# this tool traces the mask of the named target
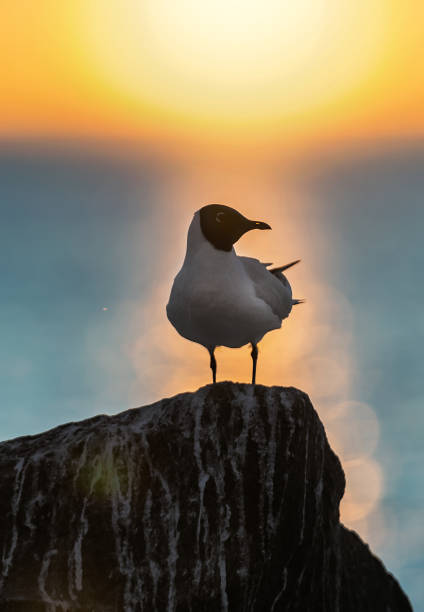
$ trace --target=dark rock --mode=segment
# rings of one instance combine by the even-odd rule
[[[23,612],[71,611],[121,612],[154,611],[335,611],[348,612],[411,611],[410,603],[395,580],[359,538],[339,524],[339,503],[344,491],[344,475],[339,462],[327,443],[324,429],[307,396],[297,389],[222,383],[113,416],[100,416],[78,423],[64,425],[40,435],[16,439],[0,445],[1,484],[0,499],[2,570],[0,585],[0,610]]]

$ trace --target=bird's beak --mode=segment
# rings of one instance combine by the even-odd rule
[[[240,223],[233,237],[233,244],[243,235],[249,231],[255,229],[266,230],[271,228],[269,224],[259,221],[253,221],[246,218],[240,215],[241,219],[240,218]]]
[[[249,221],[249,230],[255,229],[264,230],[270,230],[271,228],[272,227],[268,224],[264,222],[256,221]]]

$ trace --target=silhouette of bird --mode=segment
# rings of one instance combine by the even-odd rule
[[[209,351],[213,381],[215,384],[217,367],[214,352],[217,346],[237,348],[250,343],[253,363],[252,384],[256,383],[256,370],[258,354],[257,344],[267,332],[280,328],[283,320],[290,314],[293,305],[303,302],[303,300],[293,299],[290,285],[283,272],[301,260],[297,260],[283,266],[267,269],[271,264],[265,264],[256,259],[237,255],[233,246],[243,234],[253,229],[266,230],[271,228],[267,223],[249,220],[236,210],[228,206],[217,204],[211,204],[203,207],[195,213],[188,231],[186,255],[181,269],[174,280],[167,308],[168,319],[182,337],[202,345]]]

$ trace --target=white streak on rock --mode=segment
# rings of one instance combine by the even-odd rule
[[[198,470],[199,508],[197,521],[196,542],[196,563],[194,571],[194,581],[197,587],[201,581],[202,567],[200,548],[200,534],[202,523],[204,524],[204,542],[206,542],[208,535],[208,522],[206,514],[204,514],[204,492],[206,484],[209,479],[209,475],[204,470],[201,455],[201,448],[200,444],[201,432],[201,421],[203,412],[204,398],[200,398],[200,401],[193,404],[195,411],[194,444],[194,455]]]
[[[220,581],[221,612],[228,612],[227,575],[227,567],[225,549],[225,542],[228,538],[229,530],[229,520],[230,516],[227,512],[224,502],[225,498],[225,481],[224,464],[219,460],[216,464],[212,463],[210,467],[214,473],[212,474],[217,494],[217,500],[216,504],[219,511],[218,536],[218,561]],[[217,458],[221,458],[222,454],[219,439],[215,432],[213,439]]]
[[[33,515],[34,511],[37,506],[41,505],[44,500],[43,494],[39,492],[38,494],[34,496],[28,501],[25,514],[24,525],[30,529],[31,534],[36,531],[37,525],[33,523]]]
[[[268,419],[268,423],[270,427],[270,433],[267,445],[266,483],[265,483],[268,500],[267,531],[268,542],[270,542],[274,534],[275,520],[273,512],[274,494],[274,482],[276,455],[276,432],[278,415],[277,411],[277,407],[273,399],[273,394],[271,389],[267,391],[266,399],[266,403]]]
[[[285,390],[280,391],[280,401],[284,408],[284,419],[288,424],[288,430],[287,439],[285,445],[285,455],[286,465],[290,465],[290,460],[291,452],[290,448],[296,429],[296,424],[295,417],[293,413],[294,400],[289,396]],[[277,515],[274,519],[276,524],[281,521],[285,502],[285,491],[289,483],[289,473],[287,472],[283,474],[282,479],[284,483],[284,488],[279,503],[279,507]]]
[[[11,502],[12,524],[11,542],[7,552],[3,549],[2,560],[2,575],[0,579],[0,593],[3,587],[4,580],[8,575],[12,563],[18,540],[17,516],[19,509],[25,477],[26,470],[28,464],[24,466],[24,457],[18,460],[15,466],[15,480],[13,494]]]
[[[323,483],[324,476],[325,454],[325,437],[322,435],[320,445],[319,444],[321,454],[320,461],[319,478],[314,490],[315,496],[316,510],[316,514],[321,522],[322,519],[322,508],[321,510],[322,502],[322,498],[324,486],[324,481]]]
[[[273,601],[270,611],[271,612],[273,612],[275,608],[282,596],[286,588],[287,584],[287,580],[288,572],[287,568],[284,568],[282,575],[283,579],[283,584],[281,589],[278,593]]]
[[[220,540],[220,557],[219,561],[220,577],[221,602],[221,608],[222,612],[228,612],[228,601],[227,591],[226,572],[227,572],[226,565],[226,561],[225,554],[223,551],[222,543]]]
[[[43,602],[47,604],[48,608],[46,609],[56,612],[56,610],[61,610],[64,612],[71,611],[70,603],[55,599],[50,596],[46,589],[46,582],[49,570],[51,558],[58,554],[58,549],[52,549],[45,553],[43,559],[40,573],[38,579],[38,585],[40,594]]]
[[[76,600],[75,590],[82,591],[83,569],[83,561],[82,548],[83,540],[88,530],[89,525],[86,516],[86,509],[88,501],[88,495],[83,500],[74,546],[71,548],[70,557],[68,561],[69,573],[68,577],[69,591],[71,599]],[[85,440],[82,452],[77,463],[73,480],[73,485],[75,491],[77,488],[77,482],[79,475],[87,460],[87,448],[91,436],[89,434]],[[99,477],[98,470],[94,470],[93,477],[90,486],[90,495]]]
[[[128,432],[118,427],[112,427],[107,431],[108,439],[99,460],[103,476],[106,483],[112,506],[112,514],[111,519],[115,540],[116,553],[120,572],[126,578],[124,590],[124,612],[132,612],[132,602],[142,600],[143,592],[143,584],[141,574],[141,569],[135,566],[132,549],[129,543],[132,536],[131,509],[136,457],[133,455],[134,449],[128,437]],[[119,469],[128,481],[126,491],[123,490]],[[122,460],[122,467],[116,464]],[[115,462],[114,453],[115,449],[117,457]]]
[[[305,448],[304,471],[304,482],[303,491],[302,514],[300,534],[300,543],[303,542],[305,525],[306,500],[307,493],[308,487],[308,464],[309,442],[309,427],[305,433]]]
[[[74,572],[75,584],[75,588],[78,592],[82,590],[83,567],[82,546],[83,539],[88,530],[88,522],[85,515],[87,503],[87,499],[85,497],[81,513],[78,532],[72,551]]]
[[[242,564],[238,572],[245,589],[244,598],[245,598],[244,605],[248,596],[247,586],[250,568],[250,560],[248,538],[246,527],[246,515],[244,489],[245,470],[247,446],[251,416],[257,408],[256,400],[254,396],[253,388],[246,391],[246,393],[240,392],[233,403],[233,408],[235,415],[238,413],[242,421],[242,428],[240,433],[235,442],[235,452],[231,456],[231,466],[237,481],[237,489],[235,494],[237,498],[237,504],[239,515],[239,524],[236,532],[240,548],[240,559]]]
[[[159,564],[152,558],[155,551],[155,544],[150,540],[153,533],[152,510],[153,503],[152,502],[152,491],[149,489],[146,496],[143,515],[144,535],[146,550],[146,554],[153,583],[153,593],[152,602],[153,609],[156,609],[156,602],[158,586],[162,571]]]
[[[177,499],[174,500],[168,483],[162,473],[157,469],[154,466],[150,456],[150,447],[144,430],[142,434],[144,456],[148,464],[152,476],[158,478],[164,491],[166,500],[166,511],[165,515],[168,525],[168,545],[169,551],[167,561],[169,577],[168,600],[167,612],[173,612],[176,607],[176,566],[178,558],[178,542],[179,538],[178,525],[180,515],[179,510],[179,504]]]

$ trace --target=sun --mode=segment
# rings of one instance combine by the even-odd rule
[[[124,0],[105,3],[98,0],[91,0],[86,7],[85,47],[88,61],[95,63],[97,69],[116,91],[141,108],[196,125],[218,125],[244,128],[249,124],[265,125],[282,119],[301,120],[305,115],[345,97],[369,79],[378,62],[384,28],[383,3],[378,1],[322,0],[202,0]]]

